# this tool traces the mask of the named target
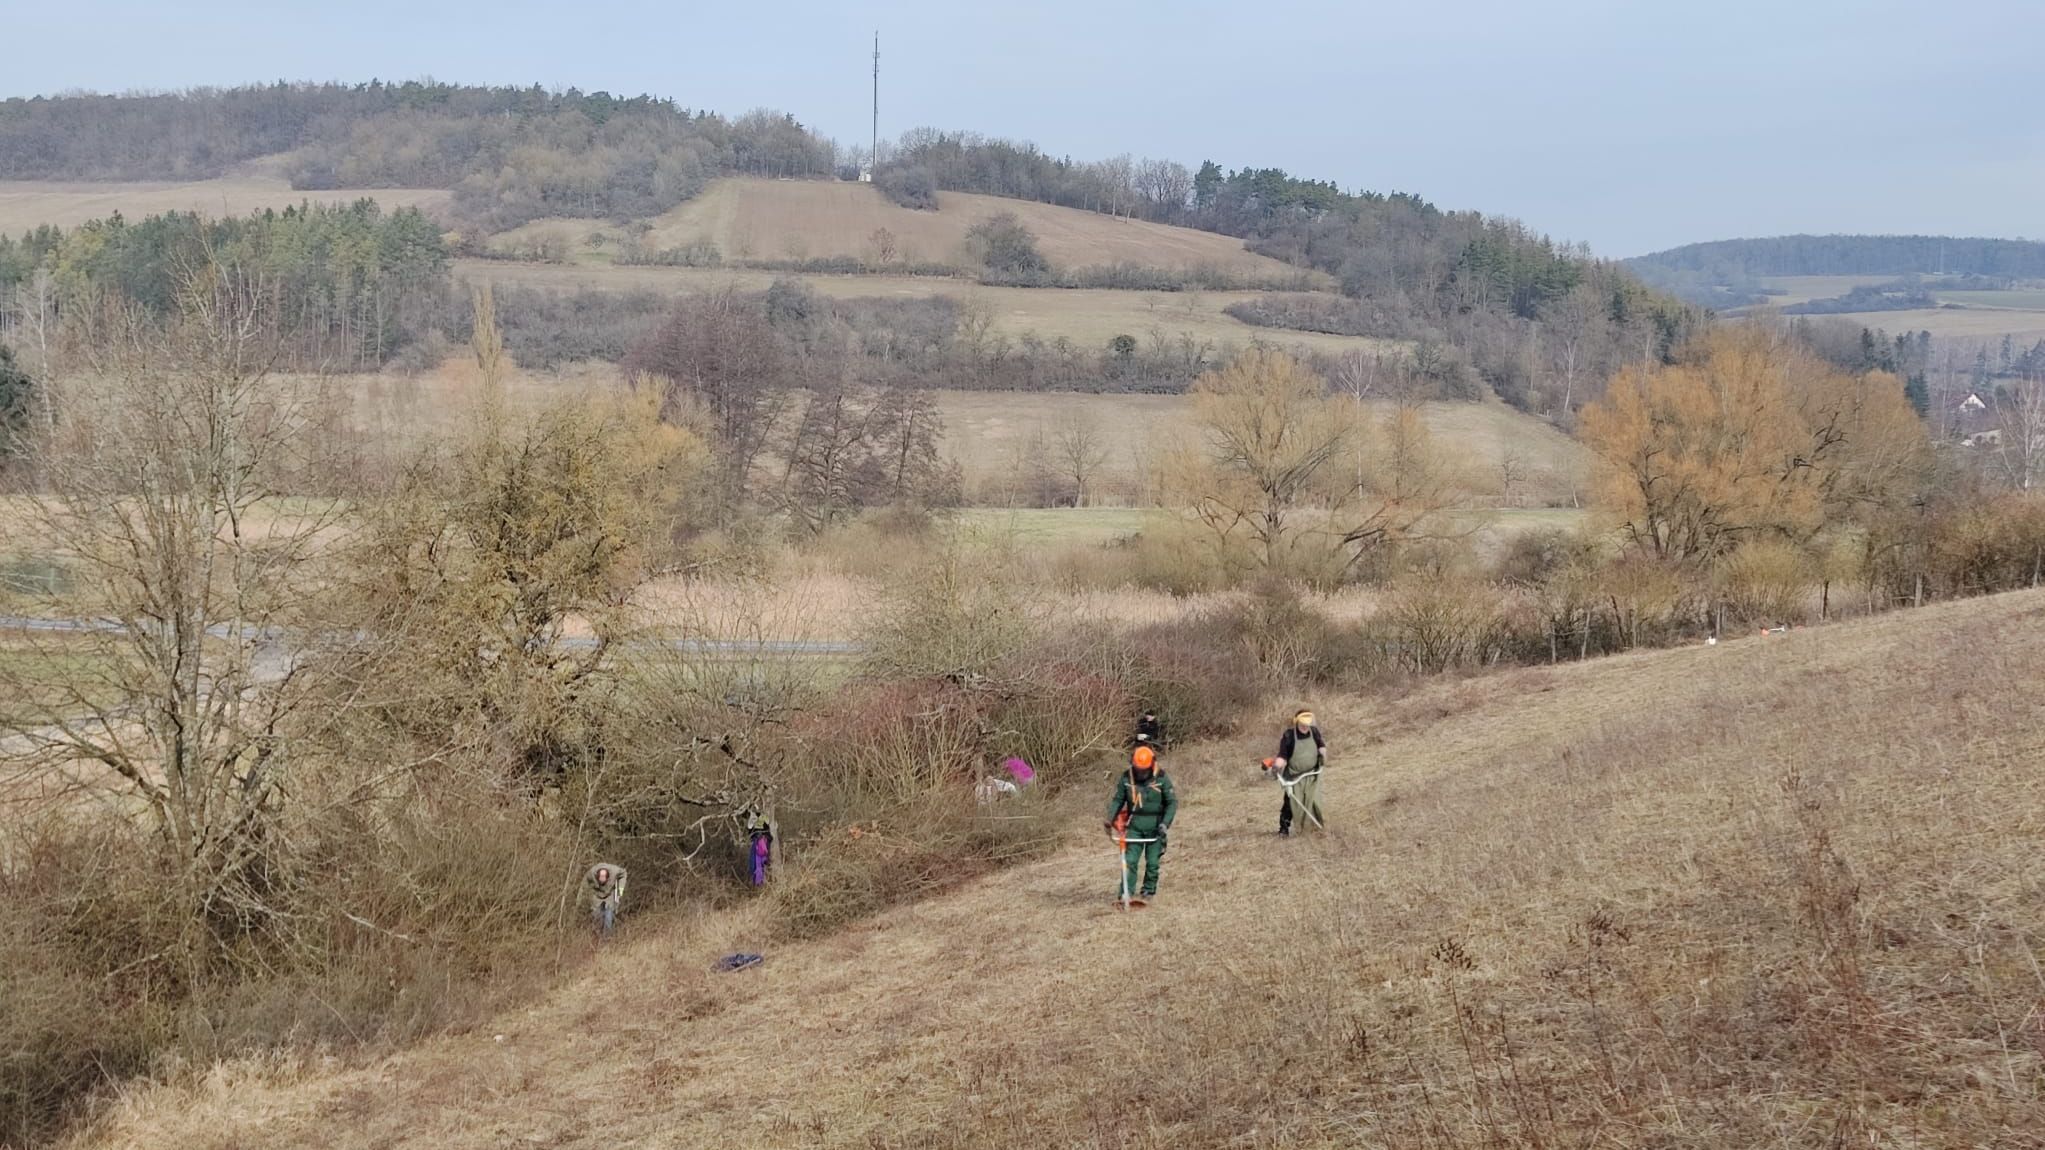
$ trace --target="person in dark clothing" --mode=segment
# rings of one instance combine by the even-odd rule
[[[1115,793],[1107,807],[1104,828],[1123,845],[1123,878],[1119,897],[1149,900],[1156,895],[1166,838],[1177,811],[1175,787],[1156,762],[1155,752],[1148,746],[1139,746],[1131,756],[1131,766],[1118,777]]]
[[[1325,830],[1318,801],[1319,778],[1326,762],[1325,740],[1310,710],[1302,709],[1295,714],[1293,723],[1281,735],[1277,755],[1271,762],[1285,786],[1286,796],[1281,807],[1279,829],[1281,835],[1290,835],[1296,806],[1303,817],[1303,825]]]
[[[1131,749],[1137,746],[1149,745],[1155,750],[1161,748],[1163,741],[1161,725],[1155,713],[1146,711],[1139,718],[1131,744]]]

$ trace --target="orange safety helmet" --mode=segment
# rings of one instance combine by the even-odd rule
[[[1131,760],[1133,766],[1138,769],[1151,769],[1155,763],[1155,752],[1149,745],[1143,745],[1136,748],[1133,753]]]

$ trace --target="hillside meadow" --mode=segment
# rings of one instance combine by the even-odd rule
[[[905,1147],[1655,1147],[2026,1146],[2045,1125],[2045,1060],[2036,954],[2045,908],[2034,863],[2045,800],[2034,762],[2045,733],[2045,597],[2025,592],[1793,634],[1434,683],[1404,696],[1311,699],[1329,733],[1328,833],[1281,842],[1270,831],[1277,795],[1250,765],[1270,744],[1266,729],[1168,754],[1182,796],[1158,906],[1132,917],[1110,907],[1115,874],[1088,794],[1035,816],[1063,826],[1062,850],[816,939],[775,944],[770,905],[647,916],[558,992],[478,1026],[365,1062],[297,1055],[229,1061],[177,1085],[129,1090],[71,1148],[646,1146]],[[763,951],[766,964],[736,977],[711,972],[717,955]]]
[[[728,260],[880,259],[874,233],[884,230],[893,237],[894,259],[904,263],[971,263],[964,250],[968,229],[997,213],[1011,213],[1036,236],[1039,249],[1055,267],[1069,269],[1125,263],[1180,271],[1209,268],[1238,275],[1290,279],[1299,272],[1283,262],[1247,251],[1240,240],[1208,232],[1033,202],[959,192],[939,192],[937,211],[915,210],[892,203],[869,183],[728,178],[712,182],[701,194],[650,220],[644,242],[658,250],[709,242]],[[559,232],[580,250],[591,232],[619,238],[624,232],[608,221],[557,218],[534,221],[497,237],[499,246],[528,244],[550,232]]]

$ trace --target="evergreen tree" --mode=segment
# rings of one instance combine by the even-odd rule
[[[1194,205],[1197,210],[1204,212],[1212,207],[1224,178],[1222,170],[1213,160],[1204,161],[1194,179]]]
[[[1921,418],[1927,416],[1930,408],[1930,399],[1927,381],[1922,373],[1910,375],[1905,384],[1905,396]]]
[[[19,365],[11,349],[5,343],[0,343],[0,455],[11,456],[17,453],[20,433],[24,430],[30,405],[34,395],[34,382],[23,367]]]

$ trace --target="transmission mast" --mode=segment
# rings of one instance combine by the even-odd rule
[[[877,29],[874,35],[873,60],[873,88],[872,133],[869,157],[869,180],[877,168],[878,158],[878,83],[880,60],[879,38]]]

